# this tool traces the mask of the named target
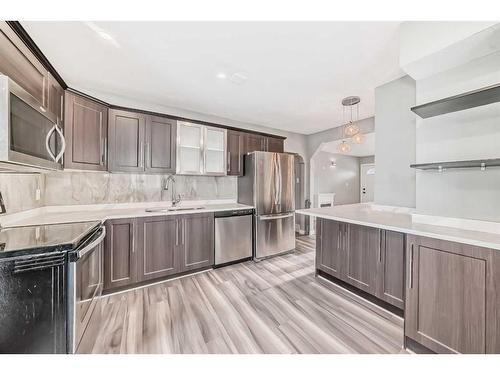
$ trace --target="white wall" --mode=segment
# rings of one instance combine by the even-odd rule
[[[375,179],[374,199],[376,204],[409,207],[415,207],[416,202],[415,183],[415,171],[409,167],[415,160],[416,124],[415,114],[409,108],[415,105],[416,95],[415,82],[410,76],[406,76],[376,88],[375,93],[376,106],[375,111],[376,136],[375,145],[376,172]]]
[[[416,148],[416,162],[431,162],[491,158],[500,158],[500,103],[485,106],[426,119],[417,119]],[[491,168],[483,172],[478,169],[462,170],[450,170],[442,173],[427,171],[418,171],[416,182],[417,193],[416,200],[417,210],[422,213],[483,220],[500,221],[500,168]],[[477,89],[500,82],[500,53],[496,53],[426,79],[417,81],[417,104],[423,103],[464,92]]]
[[[359,203],[360,199],[359,186],[359,158],[351,156],[336,154],[320,151],[312,159],[316,173],[315,172],[314,195],[314,204],[317,205],[317,197],[318,193],[335,193],[335,205]],[[336,167],[331,167],[331,161],[336,161]]]
[[[439,51],[497,23],[490,21],[467,22],[461,21],[408,21],[402,23],[400,29],[400,65],[403,66]]]

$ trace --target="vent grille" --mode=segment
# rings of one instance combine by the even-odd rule
[[[65,253],[51,253],[32,257],[20,259],[15,261],[13,273],[15,274],[32,271],[45,269],[59,266],[64,265],[65,261]]]

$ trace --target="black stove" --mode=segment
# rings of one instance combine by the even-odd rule
[[[66,353],[68,345],[68,285],[72,283],[69,277],[72,262],[71,256],[87,247],[103,230],[100,222],[60,224],[6,228],[0,229],[0,353]]]

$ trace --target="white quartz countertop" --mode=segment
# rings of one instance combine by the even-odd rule
[[[484,247],[500,250],[500,223],[458,219],[416,214],[414,209],[401,207],[379,206],[371,204],[352,204],[329,207],[296,210],[296,214],[301,214],[367,226],[410,234]]]
[[[252,209],[253,207],[225,200],[217,201],[186,201],[182,202],[176,207],[194,208],[192,209],[177,211],[167,211],[147,212],[146,209],[151,208],[170,208],[171,204],[167,202],[130,203],[110,204],[84,205],[60,206],[48,206],[3,216],[0,217],[0,224],[4,227],[11,227],[35,225],[41,225],[61,223],[96,221],[105,222],[105,220],[125,218],[159,216],[187,214],[226,211],[244,209]],[[203,209],[193,209],[196,207],[203,207]]]

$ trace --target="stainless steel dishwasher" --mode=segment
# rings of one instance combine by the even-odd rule
[[[253,209],[245,209],[241,210],[237,210],[217,212],[215,214],[215,266],[219,266],[240,261],[251,259],[253,254]]]

